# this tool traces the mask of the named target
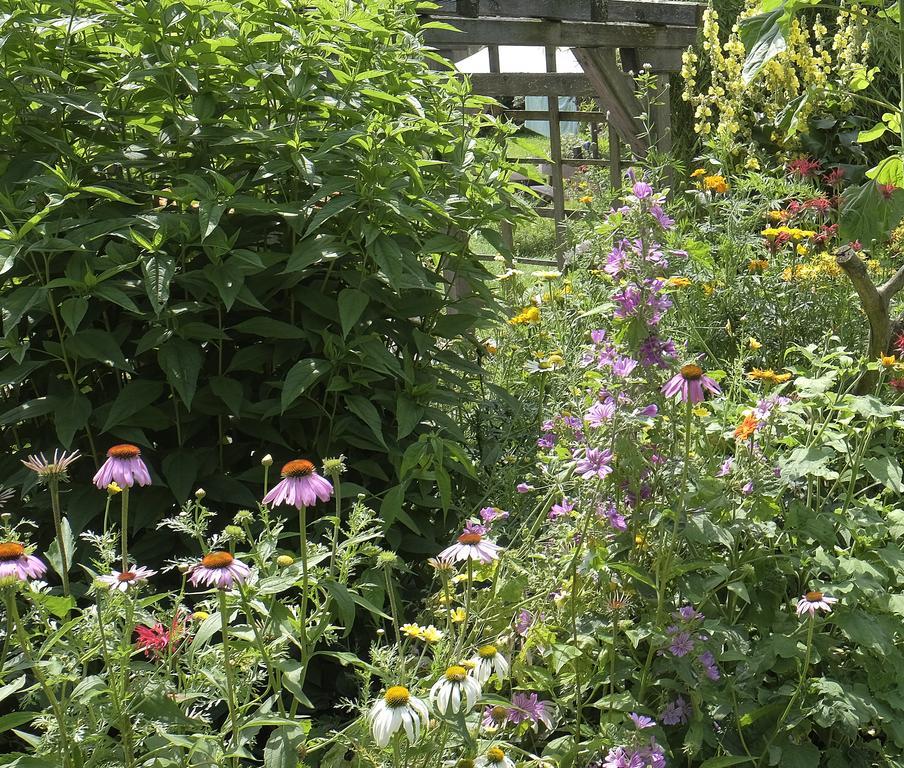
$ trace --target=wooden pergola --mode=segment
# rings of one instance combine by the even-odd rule
[[[564,168],[570,165],[608,165],[613,189],[621,185],[622,144],[638,157],[646,153],[651,143],[666,153],[671,147],[670,76],[681,70],[682,51],[695,42],[704,4],[667,0],[434,0],[440,6],[426,18],[454,26],[457,30],[425,29],[425,39],[451,61],[457,61],[484,47],[488,48],[490,73],[470,75],[475,93],[504,99],[516,96],[547,96],[547,110],[501,110],[507,117],[518,120],[547,120],[550,127],[551,207],[537,209],[538,214],[555,219],[558,256],[560,263],[566,217],[581,213],[565,209]],[[610,154],[608,158],[563,158],[560,120],[608,124]],[[546,73],[500,73],[498,48],[502,46],[543,46],[546,52]],[[637,97],[633,74],[646,64],[656,79],[656,97],[648,118],[653,130],[649,137],[639,116],[645,111]],[[584,73],[556,73],[556,48],[570,47]],[[597,99],[598,111],[563,112],[559,107],[560,96]],[[521,162],[548,162],[540,158],[529,158]]]

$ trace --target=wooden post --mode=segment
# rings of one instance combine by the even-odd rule
[[[513,258],[512,253],[514,246],[514,229],[511,221],[503,220],[500,224],[500,235],[503,242],[510,252],[503,254],[503,256],[507,267],[513,267]],[[493,74],[499,74],[501,70],[500,66],[499,45],[490,45],[488,48],[489,72]],[[493,110],[497,112],[501,110]]]
[[[559,111],[558,94],[547,96],[550,137],[550,156],[552,167],[553,206],[554,210],[556,245],[556,257],[561,268],[563,261],[563,253],[565,241],[565,200]],[[546,57],[546,71],[554,73],[557,69],[556,60],[556,48],[548,45],[545,49]]]
[[[622,183],[621,154],[621,144],[619,134],[613,125],[609,124],[608,128],[609,142],[610,191],[614,197],[618,192]]]
[[[672,149],[671,106],[670,77],[668,73],[656,74],[656,81],[655,102],[651,109],[651,119],[654,129],[655,145],[660,152],[669,153]]]

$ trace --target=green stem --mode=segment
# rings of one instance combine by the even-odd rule
[[[128,512],[129,490],[128,486],[122,489],[121,512],[121,539],[122,561],[122,572],[128,572]]]
[[[252,611],[246,592],[243,586],[239,584],[238,589],[244,612],[254,634],[255,640],[267,670],[269,685],[276,697],[277,705],[281,715],[285,717],[286,714],[282,700],[281,692],[276,682],[274,667],[254,617]]]
[[[396,596],[391,577],[391,567],[387,564],[384,568],[384,575],[390,606],[390,610],[396,639],[397,643],[401,643],[400,624],[400,614],[398,608]]]
[[[302,636],[303,644],[307,647],[307,619],[308,597],[309,582],[308,563],[308,552],[306,532],[306,507],[303,505],[298,508],[300,553],[302,568],[302,590],[300,607],[299,612],[299,620]]]
[[[118,720],[123,737],[123,750],[124,758],[127,768],[133,768],[135,763],[133,733],[131,721],[128,717],[124,706],[127,696],[127,687],[123,686],[122,691],[117,691],[114,686],[111,699]],[[100,636],[100,650],[107,670],[113,670],[114,667],[109,656],[108,643],[105,628],[105,621],[103,613],[103,592],[98,590],[96,594],[98,629]],[[111,675],[111,681],[115,681],[116,677]]]
[[[337,473],[333,478],[334,487],[335,509],[335,514],[329,572],[331,577],[334,577],[337,563],[338,543],[341,521],[341,484],[340,475]]]
[[[63,535],[61,507],[59,497],[59,482],[57,478],[52,478],[49,483],[49,490],[51,498],[53,515],[61,561],[61,575],[63,591],[64,595],[68,597],[70,593],[68,570],[69,563],[65,540]]]
[[[31,667],[37,680],[49,702],[57,723],[63,755],[63,768],[68,768],[73,765],[73,760],[66,722],[59,703],[40,667],[34,659],[31,650],[30,642],[22,624],[16,604],[14,592],[11,588],[4,588],[4,594],[7,611],[16,629],[18,640],[24,657]]]
[[[239,743],[239,738],[236,707],[234,692],[233,671],[230,654],[230,646],[228,636],[229,625],[228,620],[228,611],[225,593],[221,588],[218,592],[219,607],[221,618],[221,627],[227,694],[227,703],[229,710],[230,721],[232,736],[232,747],[234,751],[238,749]],[[238,766],[238,759],[233,757],[233,765]]]
[[[576,544],[570,567],[571,575],[571,613],[572,645],[575,650],[579,648],[578,642],[577,625],[578,602],[580,587],[579,582],[578,565],[592,517],[596,513],[593,504],[587,503],[583,521],[580,531],[580,537]],[[575,713],[575,742],[576,748],[580,741],[582,710],[583,704],[581,694],[581,683],[579,667],[580,655],[576,655],[574,667],[575,687],[574,699]]]

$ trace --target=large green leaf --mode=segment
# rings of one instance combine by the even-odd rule
[[[284,381],[281,396],[281,411],[284,412],[329,370],[329,366],[326,361],[314,359],[306,359],[298,362],[290,369]]]
[[[158,354],[161,369],[165,372],[168,381],[179,394],[186,407],[190,411],[197,386],[198,378],[203,362],[203,354],[200,348],[196,345],[179,338],[172,338],[160,347]]]

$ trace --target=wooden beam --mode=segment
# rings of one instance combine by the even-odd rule
[[[621,164],[621,142],[618,133],[610,123],[608,128],[609,150],[610,184],[610,190],[614,195],[619,191],[623,182]]]
[[[559,118],[564,121],[591,122],[605,122],[607,118],[607,113],[599,111],[560,111]],[[505,116],[514,120],[547,120],[548,116],[547,111],[537,110],[523,110],[507,109],[502,111]]]
[[[615,59],[615,51],[593,48],[574,48],[573,52],[588,78],[593,84],[603,106],[608,107],[610,114],[609,124],[615,127],[622,139],[629,144],[636,154],[641,155],[647,151],[647,143],[641,136],[643,127],[638,118],[643,109],[634,93],[633,81],[620,70]]]
[[[559,98],[556,94],[547,97],[548,119],[550,134],[550,154],[552,162],[551,175],[553,190],[553,206],[555,213],[555,230],[557,251],[556,256],[560,263],[566,236],[565,219],[565,200],[564,179],[559,112]],[[556,59],[557,49],[553,46],[547,46],[545,50],[546,68],[547,73],[555,73],[557,64]]]
[[[563,158],[562,162],[564,165],[577,167],[582,165],[591,166],[608,166],[609,162],[608,158]],[[549,158],[527,157],[506,157],[507,161],[518,164],[531,165],[539,165],[548,164],[551,162]]]
[[[556,209],[551,207],[539,207],[532,210],[542,218],[556,219]],[[564,209],[563,212],[565,218],[582,218],[587,215],[587,211],[576,209]]]
[[[674,26],[698,27],[705,4],[690,2],[674,2],[666,0],[611,0],[607,3],[598,0],[435,0],[440,7],[436,12],[446,15],[459,15],[469,17],[486,16],[585,21],[605,21],[647,23]]]
[[[469,76],[475,93],[495,97],[518,96],[549,96],[554,95],[584,97],[595,97],[597,93],[590,81],[584,74],[570,73],[547,74],[543,73],[506,73],[498,74],[476,73]]]
[[[459,31],[444,29],[425,29],[423,33],[427,44],[442,48],[452,48],[473,45],[546,46],[567,47],[633,47],[685,49],[696,41],[697,31],[692,27],[665,28],[646,24],[615,22],[550,22],[542,20],[491,18],[431,17],[431,20],[439,21],[455,26]]]

